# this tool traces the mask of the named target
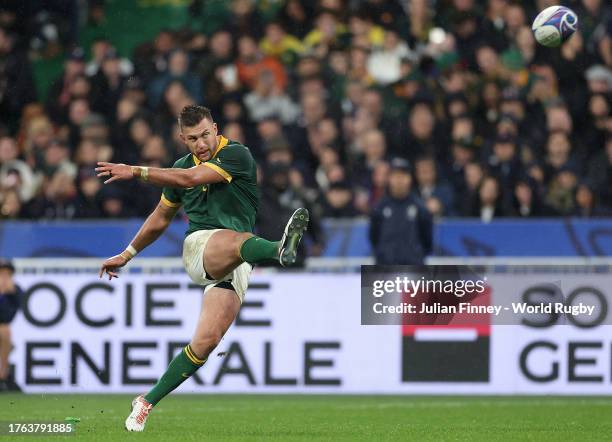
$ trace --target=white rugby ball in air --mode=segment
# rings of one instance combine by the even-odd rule
[[[532,28],[536,41],[542,45],[548,47],[558,47],[570,37],[578,29],[578,17],[572,10],[564,6],[552,6],[545,9],[539,13],[532,24]]]

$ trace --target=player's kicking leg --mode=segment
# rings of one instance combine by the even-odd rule
[[[299,208],[292,215],[286,225],[281,241],[272,241],[247,233],[240,233],[229,230],[221,230],[213,234],[207,243],[203,261],[206,272],[215,279],[221,279],[243,262],[254,264],[277,261],[284,266],[292,265],[296,261],[297,249],[307,227],[309,219],[308,209]]]
[[[309,213],[307,209],[303,208],[298,208],[293,214],[286,225],[283,236],[279,244],[279,261],[282,266],[286,266],[291,265],[295,262],[297,254],[297,249],[303,235],[307,228],[309,217]]]
[[[171,362],[168,368],[153,388],[145,396],[139,396],[132,401],[132,410],[125,422],[125,428],[129,431],[139,432],[143,431],[150,412],[157,403],[191,376],[206,362],[208,355],[212,352],[235,319],[240,307],[240,299],[234,290],[227,288],[212,287],[206,294],[203,299],[201,311],[194,335],[191,341]]]
[[[132,411],[126,420],[125,426],[128,431],[143,431],[148,416],[154,405],[176,388],[200,368],[206,361],[209,354],[216,346],[234,320],[240,307],[240,299],[230,284],[225,288],[215,287],[209,290],[204,299],[203,308],[197,328],[191,343],[182,350],[171,362],[167,370],[150,392],[133,400]],[[307,209],[300,208],[293,213],[286,225],[282,239],[276,242],[263,239],[248,233],[241,233],[229,230],[221,230],[214,233],[207,242],[203,255],[204,270],[213,279],[222,279],[243,262],[254,263],[277,260],[284,266],[294,264],[299,243],[307,227],[309,216]]]
[[[267,261],[276,260],[283,266],[288,266],[294,264],[296,259],[298,246],[307,228],[309,220],[309,213],[307,209],[303,208],[299,208],[292,214],[285,227],[283,235],[280,241],[272,242],[256,236],[249,238],[241,244],[239,253],[241,260],[254,264]]]

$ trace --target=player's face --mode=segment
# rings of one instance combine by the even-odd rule
[[[196,126],[188,127],[183,127],[180,136],[183,141],[187,146],[192,154],[196,156],[202,162],[208,161],[212,156],[216,150],[218,145],[217,136],[218,131],[216,123],[204,117]]]

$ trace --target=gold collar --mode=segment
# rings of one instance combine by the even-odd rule
[[[216,150],[211,158],[211,159],[215,157],[220,151],[222,149],[228,144],[229,140],[222,135],[217,136],[218,144],[218,145]],[[193,159],[196,166],[200,165],[203,162],[197,158],[193,153],[192,155]]]

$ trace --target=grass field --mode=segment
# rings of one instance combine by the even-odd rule
[[[449,440],[524,440],[545,441],[576,440],[587,441],[610,440],[612,436],[612,398],[558,397],[433,397],[411,396],[315,396],[174,395],[167,398],[153,411],[144,434],[127,434],[123,429],[123,422],[129,410],[131,396],[117,395],[24,395],[2,394],[0,398],[0,421],[63,421],[66,416],[78,417],[76,440],[133,440],[164,441],[203,440],[220,441],[263,440],[291,441],[327,440],[331,441],[384,440],[444,441]],[[44,440],[74,440],[74,436],[56,436]],[[39,437],[16,436],[14,440],[43,440]]]

